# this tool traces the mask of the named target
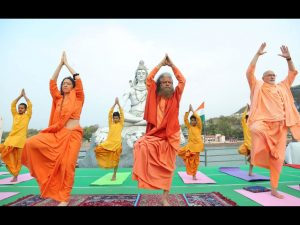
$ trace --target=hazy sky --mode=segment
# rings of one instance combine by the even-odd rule
[[[183,122],[183,115],[191,102],[195,108],[204,100],[206,119],[222,115],[230,115],[249,102],[249,89],[245,73],[247,66],[262,42],[267,42],[266,54],[259,59],[257,67],[257,77],[261,79],[261,75],[265,70],[272,69],[277,74],[278,81],[282,80],[287,74],[287,64],[285,60],[277,55],[280,51],[280,45],[288,45],[296,68],[300,69],[300,19],[265,19],[261,20],[247,19],[101,19],[94,20],[86,19],[75,19],[71,20],[61,19],[0,19],[0,64],[1,72],[0,79],[0,114],[4,120],[4,131],[10,131],[12,120],[10,109],[11,101],[17,97],[23,87],[33,104],[33,114],[28,128],[41,129],[47,127],[51,105],[51,97],[49,93],[49,81],[60,60],[62,51],[66,50],[69,63],[81,76],[83,83],[86,97],[81,117],[81,125],[86,126],[96,124],[107,127],[107,114],[116,96],[120,97],[122,104],[122,94],[130,88],[128,81],[133,79],[139,60],[143,59],[149,71],[160,62],[165,53],[169,54],[174,63],[181,71],[187,80],[181,103],[180,114],[180,122]],[[63,77],[70,75],[68,69],[63,69],[58,80],[59,84]],[[296,78],[294,85],[300,84],[300,79]],[[168,68],[163,67],[162,71],[172,71]]]

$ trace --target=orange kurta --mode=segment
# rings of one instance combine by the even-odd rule
[[[69,119],[80,119],[80,116],[84,100],[84,94],[82,84],[80,79],[77,79],[75,87],[68,96],[67,95],[63,101],[63,97],[58,90],[57,85],[55,80],[50,80],[50,91],[53,101],[49,124],[49,127],[43,130],[38,134],[28,139],[23,149],[22,160],[23,165],[27,166],[32,176],[36,178],[40,188],[41,197],[54,199],[58,201],[69,201],[74,181],[76,162],[80,149],[83,132],[82,128],[78,125],[72,129],[66,129],[65,125]]]
[[[146,134],[137,141],[134,146],[134,162],[132,179],[138,181],[138,188],[170,190],[173,173],[175,169],[176,156],[176,152],[179,148],[180,142],[180,128],[178,118],[179,105],[181,97],[185,84],[185,79],[177,68],[173,65],[172,69],[178,81],[178,84],[172,97],[167,100],[156,95],[156,84],[153,78],[159,70],[155,67],[148,76],[146,81],[148,92],[144,117],[147,122],[147,129]]]
[[[28,125],[32,115],[32,104],[28,99],[27,104],[27,111],[23,114],[18,114],[16,107],[17,102],[15,99],[11,104],[11,111],[13,118],[13,124],[10,132],[4,143],[0,145],[0,150],[1,158],[6,165],[6,167],[10,173],[14,176],[18,175],[21,169],[22,164],[21,163],[21,158],[22,150],[26,140],[27,136]]]
[[[123,110],[122,108],[118,109],[120,110],[120,122],[116,123],[113,122],[113,112],[114,108],[111,108],[109,112],[108,118],[109,124],[109,131],[107,139],[102,143],[99,145],[94,149],[96,158],[99,166],[103,168],[114,168],[118,166],[122,150],[122,139],[121,135],[124,124],[124,115]]]
[[[200,161],[200,152],[204,150],[204,146],[201,135],[202,129],[202,123],[200,117],[195,113],[193,114],[196,118],[197,123],[196,126],[191,126],[188,120],[189,112],[186,112],[184,117],[184,121],[186,126],[188,130],[188,143],[178,151],[178,155],[182,158],[186,166],[186,171],[188,175],[196,175]]]
[[[297,71],[289,71],[287,77],[281,83],[272,85],[256,79],[254,75],[255,67],[250,65],[247,71],[247,76],[251,92],[251,108],[249,114],[248,122],[251,134],[252,143],[251,162],[254,166],[258,166],[270,169],[271,183],[272,187],[277,188],[280,174],[282,168],[285,155],[285,151],[287,128],[290,127],[294,137],[300,140],[299,123],[300,125],[300,117],[294,104],[294,100],[290,90],[291,85],[297,75]]]

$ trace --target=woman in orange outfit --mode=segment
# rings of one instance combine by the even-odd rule
[[[70,199],[70,195],[74,181],[76,161],[80,150],[83,131],[79,124],[80,116],[84,100],[84,93],[80,77],[68,64],[65,52],[64,52],[60,62],[50,81],[50,92],[52,96],[52,107],[50,116],[49,127],[43,130],[38,134],[28,139],[24,147],[22,157],[22,164],[29,168],[31,176],[36,178],[40,188],[41,197],[46,198],[51,198],[60,202],[58,206],[67,206]],[[73,76],[64,78],[61,83],[59,92],[57,85],[57,78],[64,64]]]

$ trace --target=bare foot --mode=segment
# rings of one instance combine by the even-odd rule
[[[253,174],[251,173],[247,174],[250,176],[253,176]]]
[[[162,200],[161,202],[162,206],[170,206],[169,202],[166,200]]]
[[[193,176],[193,180],[197,180],[196,176],[197,175]]]
[[[276,191],[272,190],[271,192],[271,196],[272,195],[280,199],[283,199],[284,197],[284,196],[280,194]]]
[[[11,181],[12,182],[17,182],[17,177],[18,176],[14,177],[13,178]]]
[[[69,202],[61,202],[56,206],[68,206]]]
[[[111,179],[111,181],[115,181],[116,180],[116,176],[113,176]]]

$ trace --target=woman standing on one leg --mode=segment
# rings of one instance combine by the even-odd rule
[[[68,205],[74,181],[76,163],[81,145],[83,131],[79,124],[80,116],[84,100],[84,94],[80,76],[69,66],[65,53],[63,53],[61,60],[50,81],[50,92],[52,96],[52,107],[50,116],[49,127],[43,130],[38,134],[28,139],[24,147],[22,158],[22,164],[28,167],[31,175],[36,178],[40,188],[41,197],[46,198],[51,198],[60,202],[59,206],[64,206]],[[61,69],[65,65],[74,77],[65,77],[60,86],[60,92],[57,87],[57,79]]]

